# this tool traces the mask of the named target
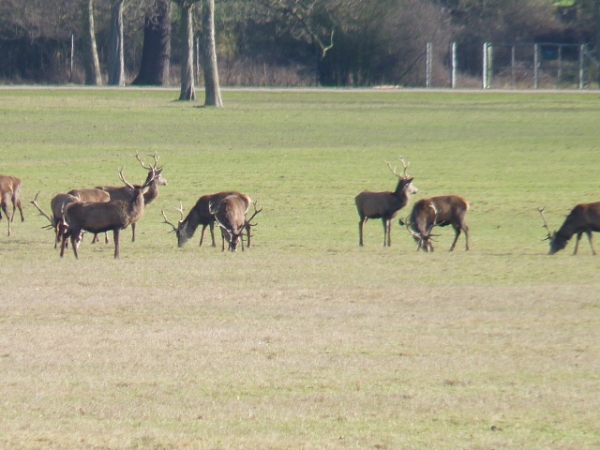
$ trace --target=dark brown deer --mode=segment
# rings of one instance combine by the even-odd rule
[[[47,227],[54,229],[55,235],[55,243],[54,248],[56,248],[61,239],[60,232],[60,226],[62,222],[64,214],[64,211],[69,204],[80,201],[79,198],[72,195],[59,193],[51,199],[51,206],[52,216],[51,216],[44,212],[37,202],[38,197],[40,192],[38,192],[31,203],[37,208],[41,215],[45,217],[50,221],[50,225]]]
[[[465,217],[469,209],[469,205],[468,201],[461,197],[454,195],[440,196],[427,199],[422,199],[415,203],[410,216],[406,225],[409,232],[418,244],[418,248],[426,252],[433,252],[432,235],[431,233],[434,227],[438,226],[443,227],[451,225],[455,233],[455,237],[449,251],[453,251],[461,232],[464,232],[466,241],[466,250],[469,250],[469,229],[465,221]],[[401,220],[399,225],[405,225]]]
[[[11,236],[11,224],[14,219],[16,208],[18,208],[20,212],[22,222],[25,220],[22,209],[20,198],[21,180],[15,177],[10,176],[0,175],[0,221],[2,218],[2,211],[4,211],[8,226],[8,236]],[[13,208],[12,215],[9,215],[9,202],[12,202]]]
[[[210,211],[209,206],[212,202],[215,210],[222,199],[230,195],[235,195],[241,198],[246,205],[245,215],[252,201],[250,197],[244,194],[234,191],[227,191],[201,196],[185,218],[184,219],[183,205],[180,204],[179,212],[181,216],[177,226],[169,222],[163,209],[161,211],[165,220],[164,223],[171,225],[177,237],[178,247],[183,247],[188,240],[192,238],[198,226],[202,225],[200,240],[199,244],[201,247],[206,228],[209,227],[212,240],[212,246],[216,247],[214,232],[215,217]],[[248,230],[248,246],[250,246],[250,227]]]
[[[74,189],[68,192],[67,194],[78,198],[81,202],[101,203],[105,203],[111,201],[111,197],[109,193],[101,189],[97,188],[92,188],[90,189]],[[92,243],[95,243],[99,240],[96,233],[93,238]],[[105,232],[105,243],[108,243],[108,237]]]
[[[600,232],[600,202],[584,204],[577,204],[571,211],[558,231],[551,232],[543,213],[544,208],[538,208],[544,222],[543,227],[548,231],[548,237],[543,240],[550,240],[550,249],[549,254],[552,255],[565,248],[569,240],[576,234],[575,246],[573,255],[577,254],[579,242],[584,232],[587,235],[593,255],[597,255],[593,242],[593,237],[592,232]]]
[[[136,150],[136,158],[140,163],[142,167],[148,171],[148,174],[144,186],[150,181],[149,188],[145,193],[144,198],[145,204],[146,206],[153,202],[159,195],[158,186],[161,185],[167,185],[168,183],[166,179],[162,176],[163,167],[158,167],[158,162],[159,158],[157,154],[154,155],[154,164],[152,165],[144,163],[141,159],[138,152]],[[113,201],[118,200],[127,201],[131,200],[134,194],[134,188],[140,187],[136,184],[134,187],[124,186],[99,186],[95,188],[106,191],[110,196],[110,200]],[[131,226],[132,230],[132,242],[135,242],[136,236],[136,226],[134,222]]]
[[[413,178],[407,174],[408,165],[402,157],[400,160],[404,168],[403,175],[398,175],[395,170],[388,161],[388,166],[394,175],[399,178],[395,191],[374,192],[370,191],[364,191],[356,196],[355,202],[359,216],[359,245],[364,246],[363,239],[364,224],[370,219],[374,219],[381,218],[384,230],[384,246],[391,246],[391,221],[396,216],[397,212],[408,204],[411,194],[416,194],[419,190],[412,184]]]
[[[131,189],[134,195],[127,201],[123,200],[111,201],[107,203],[90,203],[78,202],[72,203],[66,207],[63,219],[61,235],[62,234],[61,257],[63,257],[67,239],[70,237],[75,257],[78,258],[77,244],[83,231],[98,233],[113,231],[113,237],[115,246],[114,259],[120,258],[119,244],[119,236],[120,230],[125,228],[141,219],[145,209],[144,194],[148,189],[154,178],[149,179],[141,186],[133,186],[125,180],[122,169],[119,169],[119,179]]]
[[[257,210],[255,201],[254,204],[254,214],[248,219],[245,217],[247,209],[246,203],[244,199],[236,195],[229,195],[222,199],[216,206],[214,201],[209,204],[209,210],[215,217],[216,222],[221,229],[222,241],[222,251],[225,251],[225,240],[227,240],[229,251],[235,252],[241,237],[242,245],[242,251],[244,251],[243,235],[244,231],[256,225],[251,223],[254,217],[262,211],[262,208]]]

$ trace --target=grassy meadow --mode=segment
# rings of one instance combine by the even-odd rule
[[[600,201],[600,96],[596,93],[488,93],[339,91],[335,92],[224,91],[225,109],[217,110],[175,101],[177,92],[157,90],[0,90],[0,173],[21,177],[26,222],[15,217],[10,238],[6,236],[6,219],[0,220],[0,449],[600,449],[597,415],[600,408],[600,260],[592,255],[585,236],[575,257],[571,241],[564,251],[550,257],[537,207],[544,206],[550,226],[557,229],[575,203]],[[72,189],[119,183],[117,167],[123,166],[127,181],[141,184],[146,174],[134,157],[137,150],[148,162],[156,151],[168,182],[138,225],[137,242],[130,243],[130,230],[122,231],[121,260],[113,261],[113,246],[83,240],[78,261],[70,251],[60,260],[45,219],[29,203],[37,193],[48,213],[51,196]],[[384,248],[381,221],[367,222],[364,247],[358,247],[358,220],[353,197],[363,190],[392,190],[397,182],[385,163],[405,156],[419,193],[410,200],[454,193],[470,200],[471,251],[465,253],[463,236],[451,254],[452,229],[440,229],[434,254],[420,253],[406,231],[394,222],[391,248]],[[188,212],[201,194],[231,189],[247,192],[262,208],[251,249],[233,254],[198,244],[199,232],[180,250],[160,213],[162,207],[175,222],[180,201]]]

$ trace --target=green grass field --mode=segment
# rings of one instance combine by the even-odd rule
[[[217,111],[174,101],[177,92],[152,90],[0,90],[0,172],[22,178],[26,222],[15,221],[7,238],[5,218],[0,223],[0,266],[3,294],[0,301],[0,448],[19,449],[285,449],[599,449],[600,371],[600,262],[583,239],[577,256],[572,256],[573,244],[551,257],[537,207],[545,206],[550,226],[557,229],[575,203],[600,201],[600,96],[594,93],[448,93],[344,91],[336,92],[223,92],[225,108]],[[134,158],[136,150],[147,158],[157,151],[168,182],[139,224],[137,242],[131,244],[129,229],[122,233],[121,260],[113,260],[113,245],[92,244],[86,236],[77,261],[70,252],[61,261],[43,219],[29,203],[37,192],[44,207],[58,191],[118,183],[117,167],[122,166],[129,182],[141,183],[146,175]],[[419,192],[412,200],[451,193],[468,198],[472,250],[465,253],[463,237],[451,254],[452,230],[440,229],[435,254],[420,253],[406,231],[394,222],[391,248],[384,248],[381,221],[367,223],[364,248],[358,246],[358,219],[353,199],[361,190],[393,190],[396,181],[385,164],[404,155]],[[199,234],[180,250],[160,214],[162,206],[175,221],[180,200],[188,211],[201,194],[231,189],[246,192],[262,207],[251,250],[233,254],[198,244]]]

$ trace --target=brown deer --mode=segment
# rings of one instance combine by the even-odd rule
[[[388,161],[388,166],[394,175],[399,178],[398,183],[394,192],[388,191],[381,192],[363,191],[355,197],[355,202],[359,216],[359,245],[363,247],[363,236],[364,224],[370,219],[374,219],[381,218],[384,230],[384,246],[391,246],[391,221],[396,216],[397,212],[408,204],[411,194],[416,194],[419,190],[412,184],[413,178],[407,174],[408,165],[401,157],[400,160],[404,168],[403,175],[398,175],[395,170]]]
[[[565,248],[565,247],[574,234],[577,234],[573,256],[577,254],[579,242],[584,232],[587,235],[593,255],[597,255],[593,242],[593,237],[592,232],[600,232],[600,202],[584,204],[577,204],[571,211],[558,231],[551,232],[543,212],[545,208],[538,208],[544,222],[543,227],[547,229],[548,235],[544,240],[550,240],[550,249],[549,254],[552,255]]]
[[[432,236],[431,232],[433,228],[437,226],[444,227],[450,225],[454,228],[455,237],[449,251],[453,251],[461,232],[464,232],[466,241],[466,250],[469,250],[469,229],[465,221],[465,217],[469,209],[469,205],[468,201],[461,197],[454,195],[448,196],[440,196],[427,199],[422,199],[415,203],[407,224],[400,221],[400,225],[406,225],[409,232],[418,244],[418,248],[426,252],[433,251]]]
[[[54,248],[57,248],[57,243],[61,241],[60,232],[60,225],[61,225],[66,207],[71,203],[80,201],[79,198],[69,194],[64,194],[60,193],[54,196],[51,200],[51,206],[52,216],[50,216],[44,212],[37,202],[38,197],[40,192],[38,192],[31,203],[37,208],[41,215],[45,217],[50,221],[50,225],[47,227],[54,229],[55,235],[55,243]]]
[[[134,195],[128,200],[118,200],[105,203],[95,203],[75,202],[68,205],[65,209],[61,227],[62,243],[60,256],[63,257],[67,239],[70,237],[75,257],[78,258],[77,244],[83,231],[94,233],[106,232],[112,230],[115,247],[114,258],[120,258],[119,242],[119,231],[140,220],[144,213],[145,207],[144,194],[148,189],[154,178],[149,179],[141,186],[133,186],[126,181],[123,175],[123,169],[119,169],[119,177],[123,183],[131,189]]]
[[[89,189],[73,189],[66,194],[79,198],[77,199],[82,202],[103,203],[111,201],[111,197],[109,193],[101,189],[97,188],[93,188]],[[96,233],[93,238],[92,243],[95,243],[99,240]],[[108,237],[105,232],[105,243],[108,243]]]
[[[178,242],[178,247],[183,247],[188,240],[192,238],[198,226],[202,225],[200,240],[199,244],[201,247],[206,228],[209,227],[212,240],[212,246],[216,247],[214,232],[215,217],[210,211],[209,206],[212,202],[215,210],[222,199],[230,195],[235,195],[241,198],[246,206],[245,214],[252,202],[251,198],[244,194],[234,191],[225,191],[201,196],[185,218],[184,217],[183,206],[181,203],[179,209],[175,209],[180,212],[181,218],[176,226],[168,221],[164,209],[161,210],[165,223],[171,226],[176,234]],[[250,227],[248,230],[248,246],[250,246]]]
[[[8,236],[11,236],[11,223],[13,222],[16,210],[17,207],[20,212],[22,222],[25,220],[22,209],[20,198],[21,180],[15,177],[10,176],[0,175],[0,221],[2,218],[2,211],[4,211],[8,226]],[[12,202],[13,208],[12,215],[9,215],[9,202]]]
[[[221,229],[222,241],[222,251],[225,251],[225,240],[228,240],[228,250],[235,253],[241,236],[242,246],[242,251],[244,251],[244,244],[242,236],[245,230],[257,225],[251,223],[253,218],[262,211],[262,208],[257,210],[255,201],[254,204],[254,213],[247,221],[245,216],[247,209],[246,203],[244,199],[236,195],[228,195],[217,204],[214,202],[209,203],[209,211],[214,215],[216,222]]]
[[[144,186],[150,181],[149,188],[144,194],[144,201],[146,206],[153,202],[159,196],[158,185],[167,185],[168,183],[166,179],[162,176],[163,167],[158,167],[159,158],[157,154],[154,155],[154,164],[152,165],[144,163],[141,159],[138,152],[136,150],[136,158],[140,163],[142,167],[148,171],[148,174]],[[118,200],[127,201],[131,200],[134,194],[134,189],[140,186],[136,184],[134,187],[126,186],[98,186],[97,188],[107,192],[110,196],[110,200],[113,201]],[[136,234],[136,227],[135,223],[131,223],[132,233],[132,242],[135,242]]]

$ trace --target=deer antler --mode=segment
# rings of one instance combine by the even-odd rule
[[[161,212],[164,219],[163,223],[165,223],[171,226],[174,229],[170,232],[176,232],[178,228],[169,221],[164,211],[164,208],[161,208]]]
[[[37,208],[41,215],[45,217],[53,224],[53,220],[48,214],[44,212],[38,204],[37,201],[38,196],[41,191],[38,191],[33,201],[30,202]],[[51,227],[52,227],[52,225],[48,226]]]
[[[155,161],[153,165],[148,164],[148,165],[140,158],[139,153],[136,149],[136,159],[140,162],[141,166],[147,170],[151,170],[152,169],[156,170],[158,169],[158,165],[159,157],[157,152],[155,152],[153,156],[154,160]]]
[[[123,174],[124,167],[119,167],[118,169],[119,179],[127,186],[132,189],[135,189],[133,185],[126,181]]]
[[[390,162],[386,162],[391,172],[396,176],[401,179],[405,179],[409,177],[408,173],[407,172],[409,164],[405,161],[404,157],[402,157],[398,159],[401,163],[403,167],[403,174],[401,175],[398,174],[395,167],[392,168],[392,166]]]
[[[256,224],[252,224],[250,223],[253,218],[263,210],[263,208],[257,210],[257,201],[255,201],[254,203],[253,201],[254,212],[252,216],[245,222],[245,227],[252,227],[258,225]]]
[[[546,228],[548,235],[545,239],[542,239],[542,241],[550,239],[552,239],[552,233],[548,225],[545,217],[543,213],[545,207],[538,207],[537,209],[540,213],[542,217],[544,223],[542,226],[542,227]]]

